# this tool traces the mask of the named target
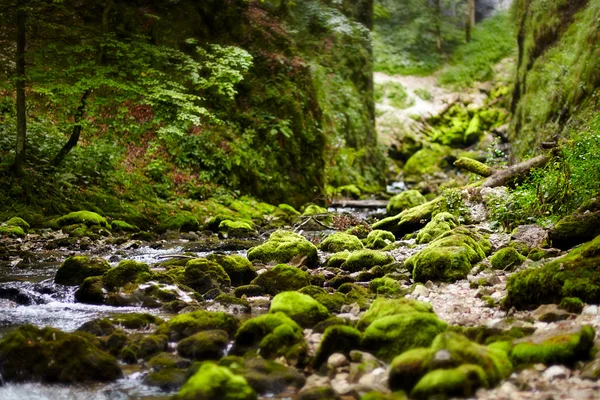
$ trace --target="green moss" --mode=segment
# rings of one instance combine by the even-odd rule
[[[59,218],[57,222],[61,227],[70,225],[79,224],[83,224],[90,227],[96,225],[102,226],[108,228],[109,228],[109,225],[105,218],[98,214],[93,212],[87,211],[76,211],[78,212],[73,212]]]
[[[489,241],[477,234],[465,228],[459,227],[441,235],[426,248],[406,260],[404,265],[412,272],[414,281],[423,283],[429,280],[438,280],[448,282],[452,282],[466,277],[472,268],[473,264],[483,260],[491,248]]]
[[[390,366],[390,372],[388,380],[389,386],[392,390],[402,390],[410,392],[423,376],[425,376],[430,369],[430,365],[435,355],[436,350],[432,348],[414,348],[403,353],[394,358]]]
[[[404,292],[398,281],[392,278],[388,277],[383,277],[379,278],[376,278],[371,281],[369,285],[370,291],[378,295],[382,295],[392,297],[396,297],[402,295]]]
[[[303,335],[302,328],[284,313],[269,313],[248,320],[240,327],[235,336],[234,352],[238,354],[242,354],[251,349],[258,349],[262,357],[267,358],[276,358],[282,356],[292,363],[303,363],[306,357],[307,348]]]
[[[440,369],[432,371],[425,375],[417,384],[411,392],[411,397],[418,399],[442,398],[451,397],[468,397],[473,396],[476,390],[481,387],[488,387],[488,383],[484,372],[480,366],[469,364],[465,364],[456,368],[450,369]]]
[[[369,308],[361,317],[358,323],[358,328],[362,330],[366,329],[373,321],[383,317],[402,314],[419,312],[424,313],[433,313],[433,308],[431,304],[404,298],[394,299],[376,298]]]
[[[328,213],[327,209],[314,204],[310,204],[305,207],[304,207],[302,215],[306,216],[310,215],[327,214],[329,214]]]
[[[131,232],[135,233],[140,231],[140,229],[136,226],[130,224],[124,221],[118,220],[113,220],[111,223],[111,227],[114,232]]]
[[[424,226],[429,221],[430,221],[434,213],[438,211],[444,201],[444,197],[439,197],[419,206],[403,211],[396,216],[385,218],[372,225],[372,229],[379,229],[392,232],[397,237],[401,237],[405,235],[416,231]]]
[[[352,252],[346,260],[340,267],[345,270],[351,272],[357,272],[365,269],[369,269],[377,265],[382,266],[390,263],[395,260],[392,256],[379,251],[366,249]]]
[[[193,311],[189,313],[181,314],[174,317],[170,320],[163,324],[157,329],[157,333],[166,334],[172,341],[178,341],[200,331],[213,330],[222,330],[231,335],[235,333],[239,325],[238,320],[233,316],[223,312]]]
[[[174,368],[165,368],[158,371],[152,371],[144,378],[143,383],[146,385],[153,387],[157,387],[164,391],[172,391],[177,390],[187,381],[187,374],[185,370]]]
[[[151,314],[145,313],[139,313],[130,313],[122,314],[112,317],[111,319],[114,324],[119,325],[127,329],[139,329],[146,328],[152,325],[160,325],[163,321],[159,318]]]
[[[222,357],[229,341],[229,338],[226,332],[221,330],[210,330],[199,332],[180,341],[177,345],[177,351],[179,355],[190,359],[202,361],[207,360],[217,360]]]
[[[319,245],[319,249],[323,251],[330,252],[335,252],[335,253],[347,250],[351,251],[364,249],[364,247],[360,239],[355,236],[344,233],[338,232],[330,235]]]
[[[253,280],[251,284],[263,287],[268,294],[274,295],[283,291],[291,291],[300,289],[305,286],[309,285],[309,274],[295,267],[284,264],[280,264],[263,273]]]
[[[293,206],[283,203],[281,204],[279,204],[277,208],[282,211],[286,213],[288,215],[294,217],[301,215]]]
[[[345,295],[337,291],[333,293],[328,292],[320,286],[309,285],[302,288],[298,292],[308,295],[323,305],[330,312],[340,312],[342,306],[348,303],[348,300]]]
[[[25,232],[24,231],[21,227],[15,226],[0,226],[0,236],[5,237],[11,237],[16,238],[25,236]]]
[[[329,311],[321,304],[311,296],[297,292],[291,291],[281,292],[274,297],[269,310],[270,313],[276,313],[281,312],[287,315],[303,327],[310,328],[317,323],[330,317]]]
[[[199,231],[200,225],[196,217],[192,214],[188,212],[181,212],[174,216],[170,217],[160,224],[156,231],[163,232],[171,230],[174,231],[188,232],[193,231]]]
[[[580,214],[572,214],[563,218],[548,232],[548,236],[553,247],[564,249],[568,249],[572,247],[585,242],[591,240],[600,234],[600,211]]]
[[[396,356],[412,348],[429,346],[436,336],[447,329],[447,324],[441,321],[433,313],[404,313],[377,318],[366,329],[364,333],[363,344],[364,348],[383,360],[389,362]]]
[[[103,287],[103,281],[101,276],[95,276],[86,278],[75,293],[75,298],[77,302],[89,304],[104,304],[105,299],[105,295]]]
[[[228,275],[223,268],[217,263],[204,258],[196,258],[188,261],[184,270],[182,283],[190,287],[201,294],[205,293],[212,289],[224,289],[231,286],[231,281]]]
[[[142,283],[151,279],[151,272],[149,267],[147,264],[131,260],[122,260],[116,267],[109,270],[104,274],[103,279],[104,286],[108,289],[111,290],[122,287],[129,283]]]
[[[336,193],[344,197],[348,197],[356,199],[359,199],[362,193],[362,192],[359,187],[353,184],[349,185],[346,185],[338,187],[335,190]]]
[[[105,318],[100,318],[89,321],[85,323],[77,329],[77,331],[86,332],[91,334],[95,336],[108,336],[113,333],[116,329],[112,322]]]
[[[361,349],[362,333],[355,328],[344,325],[334,325],[326,328],[314,359],[313,365],[318,368],[322,363],[326,362],[329,356],[334,353],[342,353],[349,357],[349,351]]]
[[[525,341],[515,344],[510,354],[511,358],[516,365],[542,363],[547,365],[560,364],[573,365],[576,361],[585,360],[590,357],[590,352],[594,344],[595,330],[590,326],[583,326],[577,332],[560,335],[547,338],[540,342],[530,341]]]
[[[370,249],[378,250],[384,248],[395,241],[395,236],[390,232],[382,230],[372,230],[368,235],[365,241],[365,245]]]
[[[541,304],[559,303],[564,297],[577,297],[586,303],[595,304],[600,302],[600,276],[599,272],[600,262],[600,235],[592,241],[571,251],[567,255],[552,261],[539,268],[530,268],[510,276],[507,282],[507,296],[503,303],[503,307],[515,307],[519,309],[531,308]]]
[[[222,220],[218,227],[218,232],[228,237],[247,237],[252,236],[255,232],[252,226],[246,222],[240,221]]]
[[[387,213],[391,215],[395,215],[403,211],[426,203],[426,199],[419,191],[415,190],[409,190],[404,192],[403,192],[396,195],[391,198],[387,206]]]
[[[496,269],[507,270],[511,271],[522,264],[526,259],[526,257],[522,256],[517,250],[512,247],[507,247],[502,249],[497,252],[490,258],[490,262],[493,268]]]
[[[13,217],[6,221],[6,225],[8,226],[19,227],[25,232],[29,230],[30,228],[30,224],[23,219],[19,217]]]
[[[452,230],[459,225],[457,218],[453,215],[447,212],[440,212],[434,216],[430,222],[418,232],[416,239],[417,244],[421,244],[428,243],[434,240],[441,235]]]
[[[190,365],[190,361],[183,358],[175,354],[166,352],[163,352],[158,354],[153,357],[148,361],[147,365],[155,371],[159,371],[164,369],[185,368]]]
[[[567,311],[573,313],[579,314],[583,311],[584,304],[581,300],[581,299],[574,297],[567,297],[562,299],[559,305],[559,308]]]
[[[31,325],[24,325],[4,336],[0,342],[0,372],[5,381],[35,381],[68,383],[88,381],[112,381],[122,377],[122,372],[115,358],[97,348],[94,344],[77,333],[70,334],[51,328],[40,329]]]
[[[340,268],[343,263],[347,260],[351,253],[350,252],[346,250],[335,254],[328,258],[326,264],[327,268]]]
[[[445,159],[450,153],[450,148],[436,144],[432,144],[431,147],[423,148],[415,153],[408,159],[403,169],[405,182],[412,183],[416,183],[420,181],[424,175],[431,175],[437,172],[441,172],[443,168],[447,166]]]
[[[302,263],[310,267],[315,267],[318,261],[317,248],[303,237],[293,232],[278,230],[270,235],[269,239],[263,244],[259,246],[251,248],[248,252],[248,259],[251,261],[259,261],[265,263],[273,262],[282,263],[286,263],[294,260],[301,259]]]
[[[100,276],[111,269],[110,265],[106,260],[99,258],[93,258],[86,256],[70,256],[58,268],[55,278],[56,283],[64,285],[73,286],[82,284],[86,277]]]
[[[244,377],[232,373],[228,368],[219,366],[213,363],[208,362],[202,364],[198,371],[186,382],[175,397],[175,399],[182,400],[210,400],[214,399],[231,400],[256,400],[257,396]]]
[[[214,253],[206,257],[209,260],[218,263],[225,271],[230,278],[232,285],[236,286],[248,284],[257,276],[256,272],[251,262],[246,258],[238,254],[226,255]]]

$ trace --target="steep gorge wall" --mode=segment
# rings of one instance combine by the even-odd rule
[[[588,120],[599,111],[600,101],[600,0],[516,0],[514,10],[518,25],[518,44],[519,48],[516,78],[511,109],[513,113],[512,136],[516,156],[521,157],[534,154],[539,148],[539,144],[558,134],[567,137],[575,129],[584,128]]]

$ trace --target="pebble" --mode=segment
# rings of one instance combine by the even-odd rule
[[[332,369],[336,369],[349,364],[349,361],[344,354],[340,353],[335,353],[331,355],[330,355],[327,362],[328,367]]]
[[[543,377],[551,381],[558,379],[565,379],[569,377],[570,373],[570,372],[566,367],[559,365],[555,365],[546,369],[543,373]]]
[[[413,296],[416,297],[428,297],[430,293],[430,291],[423,285],[416,285],[412,293]]]
[[[588,306],[587,306],[583,309],[582,314],[587,315],[597,315],[598,313],[598,306],[596,305],[590,305]]]

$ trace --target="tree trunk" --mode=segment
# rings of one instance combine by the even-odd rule
[[[27,13],[25,9],[26,0],[21,0],[17,2],[17,18],[16,16],[17,32],[16,65],[16,93],[17,97],[16,108],[17,126],[16,151],[14,167],[17,174],[21,176],[24,172],[26,133],[26,97],[25,88],[26,84],[25,67],[26,39],[26,33]]]
[[[469,42],[471,41],[471,32],[473,28],[475,25],[475,0],[467,0],[467,16],[465,28],[466,28],[466,41]]]
[[[435,0],[435,27],[436,35],[437,49],[440,53],[442,48],[441,45],[441,23],[442,19],[441,10],[441,0]]]
[[[82,118],[84,117],[87,99],[91,91],[92,90],[88,89],[83,94],[79,105],[75,114],[74,121],[75,122],[71,136],[67,142],[53,159],[51,163],[54,167],[59,166],[71,150],[77,145],[80,135],[82,127],[81,122]]]

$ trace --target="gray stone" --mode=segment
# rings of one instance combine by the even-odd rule
[[[529,225],[522,225],[516,228],[512,235],[513,240],[519,242],[526,244],[530,249],[541,247],[547,239],[548,235],[547,231],[539,226],[534,224]]]
[[[430,291],[423,285],[416,285],[413,290],[412,295],[415,297],[428,297],[430,293]]]
[[[598,380],[600,377],[600,359],[597,359],[587,364],[583,369],[581,376],[583,379],[594,380]]]
[[[572,315],[564,310],[558,308],[557,304],[546,304],[539,307],[531,313],[532,317],[537,320],[548,323],[566,320]]]
[[[349,364],[349,361],[344,354],[340,353],[335,353],[331,355],[330,355],[327,361],[327,363],[328,367],[332,369],[336,369]]]
[[[563,366],[559,365],[553,365],[545,370],[543,373],[544,378],[549,379],[547,380],[552,381],[558,379],[565,379],[569,377],[570,375],[570,370]]]

